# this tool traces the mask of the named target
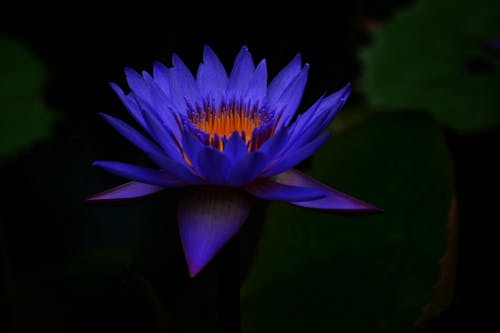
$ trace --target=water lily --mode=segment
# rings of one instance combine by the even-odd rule
[[[110,84],[141,129],[141,133],[121,120],[106,114],[100,114],[112,127],[146,154],[157,167],[156,169],[113,161],[95,161],[94,165],[128,180],[125,184],[87,198],[90,203],[128,201],[151,195],[168,188],[183,188],[179,200],[177,216],[180,234],[190,275],[195,276],[239,230],[249,214],[253,198],[287,202],[296,206],[338,214],[369,214],[381,211],[374,206],[335,190],[292,168],[314,154],[329,137],[329,133],[324,133],[334,117],[345,103],[350,93],[350,84],[327,96],[323,96],[302,114],[296,115],[306,84],[309,64],[303,65],[299,54],[268,83],[266,61],[262,60],[256,67],[247,47],[240,49],[229,75],[212,49],[206,46],[195,77],[177,55],[173,55],[171,68],[159,62],[154,63],[152,75],[144,71],[140,74],[129,68],[125,69],[126,78],[130,91],[127,95],[117,84]]]

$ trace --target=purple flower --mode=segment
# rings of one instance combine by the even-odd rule
[[[195,276],[217,253],[240,228],[250,212],[252,197],[268,200],[284,201],[293,205],[326,212],[344,214],[367,214],[379,212],[378,208],[349,196],[320,183],[292,168],[312,155],[330,136],[323,133],[346,101],[350,92],[349,85],[328,96],[323,96],[305,112],[292,121],[300,102],[306,83],[309,65],[302,66],[299,54],[268,84],[266,63],[263,59],[256,67],[247,48],[243,47],[237,56],[229,76],[216,55],[209,47],[205,47],[203,58],[195,77],[181,60],[174,54],[171,69],[158,62],[154,64],[152,76],[146,72],[139,74],[128,67],[125,71],[130,93],[126,94],[115,84],[110,84],[132,116],[146,134],[142,134],[119,119],[102,113],[103,118],[117,131],[140,149],[157,165],[157,170],[115,161],[95,161],[94,165],[131,181],[120,186],[87,198],[87,203],[127,201],[147,196],[168,188],[183,187],[178,207],[178,223],[184,251],[191,276]]]

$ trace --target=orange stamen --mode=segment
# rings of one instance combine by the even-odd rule
[[[236,131],[241,137],[243,132],[245,132],[245,143],[247,144],[251,139],[251,135],[255,129],[261,127],[261,121],[259,118],[258,113],[245,107],[235,103],[232,103],[228,105],[222,105],[220,111],[218,112],[210,105],[205,105],[205,112],[199,109],[197,111],[196,116],[190,116],[190,119],[195,126],[200,130],[208,134],[210,142],[213,142],[216,135],[221,139],[224,137],[228,138]],[[223,151],[223,145],[220,139],[216,144],[216,148]]]

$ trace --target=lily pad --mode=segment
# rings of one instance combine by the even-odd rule
[[[444,0],[440,1],[420,0],[413,6],[399,12],[390,20],[373,33],[371,44],[362,50],[361,57],[363,72],[362,80],[367,98],[372,107],[398,111],[421,110],[431,113],[441,123],[460,133],[472,132],[494,128],[500,125],[500,115],[497,97],[500,85],[500,52],[495,52],[486,46],[500,36],[500,2],[495,0],[482,1],[480,5],[472,1],[460,1]]]
[[[349,130],[333,136],[315,156],[307,173],[326,184],[384,209],[384,214],[369,216],[334,216],[277,203],[271,205],[264,229],[262,241],[255,263],[242,289],[242,317],[244,332],[411,332],[423,306],[431,300],[432,289],[438,278],[439,260],[445,250],[447,217],[453,193],[450,156],[442,133],[432,118],[424,113],[390,113],[365,119]]]
[[[0,160],[10,157],[16,153],[29,148],[34,144],[47,138],[51,135],[54,118],[54,114],[45,103],[43,93],[44,85],[47,79],[47,72],[42,62],[23,44],[15,40],[0,37],[0,47],[2,51],[0,55],[0,98]]]

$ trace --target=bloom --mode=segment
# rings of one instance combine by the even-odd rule
[[[128,68],[124,70],[131,93],[126,94],[115,83],[110,84],[146,136],[119,119],[102,113],[103,118],[117,131],[146,154],[157,165],[158,170],[114,161],[95,161],[94,165],[131,181],[86,199],[90,203],[131,200],[153,194],[167,188],[184,187],[178,206],[179,230],[190,275],[195,276],[240,228],[250,212],[252,197],[269,200],[284,201],[297,206],[334,213],[377,213],[378,208],[330,188],[292,168],[312,155],[329,137],[324,131],[344,104],[350,93],[349,85],[328,96],[323,96],[305,112],[294,118],[305,88],[309,65],[303,65],[299,54],[268,83],[265,59],[256,66],[246,46],[239,51],[229,76],[216,54],[206,45],[195,78],[178,56],[173,55],[171,68],[158,62],[154,63],[152,76],[146,72],[140,74]]]

